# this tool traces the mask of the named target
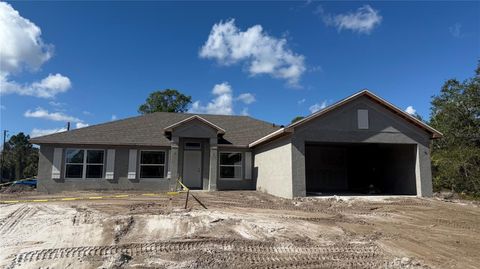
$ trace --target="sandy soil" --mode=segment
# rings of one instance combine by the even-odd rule
[[[373,199],[306,198],[291,200],[282,199],[256,192],[193,192],[209,209],[203,209],[195,200],[190,199],[188,209],[183,209],[185,195],[136,196],[121,199],[5,204],[0,204],[0,268],[7,268],[366,268],[477,268],[480,263],[480,208],[476,204],[415,198]],[[23,199],[44,199],[46,195],[30,193],[0,194],[0,200]],[[55,197],[106,195],[95,193],[64,193]]]

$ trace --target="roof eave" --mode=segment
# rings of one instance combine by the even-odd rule
[[[248,147],[251,148],[257,146],[261,144],[269,141],[272,139],[277,138],[282,135],[284,134],[293,132],[293,129],[291,128],[284,127],[269,134],[249,144]]]

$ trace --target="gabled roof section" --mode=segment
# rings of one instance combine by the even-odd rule
[[[294,128],[300,126],[317,118],[327,114],[332,111],[362,96],[365,96],[385,107],[394,113],[422,129],[431,134],[432,139],[440,138],[444,135],[437,130],[402,110],[397,107],[389,102],[378,96],[366,89],[359,92],[339,101],[336,103],[310,115],[281,129],[278,130],[249,144],[249,148],[279,137],[287,133],[290,133],[294,131]]]
[[[225,134],[226,131],[222,128],[205,119],[200,116],[196,115],[194,115],[190,117],[182,120],[178,122],[168,126],[164,128],[164,131],[167,132],[171,132],[173,129],[188,123],[194,120],[198,120],[203,123],[207,125],[216,130],[217,130],[217,134]]]
[[[324,109],[314,113],[307,117],[303,119],[289,125],[285,128],[293,128],[304,124],[316,118],[326,114],[331,111],[362,96],[366,96],[376,102],[382,105],[393,112],[406,120],[432,134],[432,138],[439,138],[443,136],[443,134],[437,130],[431,127],[425,123],[419,120],[413,116],[400,109],[394,105],[366,89],[365,89],[342,100]]]
[[[237,147],[248,147],[248,144],[281,128],[280,127],[268,122],[263,121],[247,116],[201,114],[181,113],[157,112],[149,114],[118,120],[68,131],[34,138],[30,139],[30,142],[36,144],[60,144],[83,145],[117,145],[140,146],[170,146],[171,142],[168,137],[164,132],[165,129],[195,116],[202,122],[206,121],[216,126],[225,133],[219,141],[219,145]]]

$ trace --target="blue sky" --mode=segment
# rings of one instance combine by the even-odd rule
[[[279,124],[288,124],[296,115],[305,115],[365,88],[369,89],[403,109],[410,106],[424,118],[428,118],[431,96],[438,93],[443,82],[450,78],[464,79],[472,76],[480,56],[480,2],[191,2],[0,2],[0,51],[1,129],[8,129],[11,134],[21,131],[35,135],[61,130],[69,120],[75,128],[138,115],[137,109],[151,91],[173,87],[193,97],[193,112],[244,114]]]

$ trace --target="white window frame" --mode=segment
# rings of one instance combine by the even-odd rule
[[[218,170],[219,179],[224,180],[242,180],[244,175],[243,176],[244,163],[244,159],[243,152],[237,151],[221,151],[219,152],[218,163],[219,163]],[[224,154],[222,153],[239,154],[240,154],[241,158],[241,164],[239,165],[222,165],[221,162],[221,154]],[[221,171],[220,171],[222,166],[225,167],[240,167],[240,177],[230,178],[222,178],[221,175]]]
[[[64,177],[65,179],[78,180],[89,180],[104,179],[105,177],[105,169],[106,153],[105,149],[83,148],[67,148],[65,149],[64,160]],[[69,150],[84,150],[83,161],[82,163],[67,163],[67,151]],[[87,165],[102,165],[102,177],[98,178],[88,178],[86,177],[86,173]],[[103,160],[102,164],[98,163],[87,163],[87,152],[90,151],[103,151]],[[82,177],[80,178],[73,178],[67,177],[67,165],[82,165]]]
[[[167,151],[165,150],[139,150],[138,161],[138,178],[140,179],[147,180],[151,180],[151,179],[155,180],[162,179],[166,179],[167,159]],[[140,163],[142,162],[142,152],[163,152],[164,154],[164,163],[162,164],[144,164]],[[163,166],[164,168],[164,170],[163,177],[159,178],[152,178],[150,177],[146,178],[142,178],[141,175],[142,174],[141,171],[142,166]]]

